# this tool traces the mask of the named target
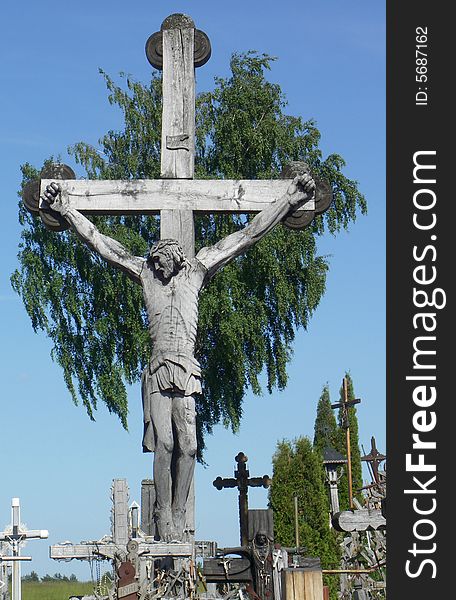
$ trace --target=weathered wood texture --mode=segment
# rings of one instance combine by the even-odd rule
[[[50,546],[50,558],[58,560],[66,560],[73,559],[88,560],[94,558],[103,558],[112,559],[119,553],[119,546],[111,543],[96,542],[84,544],[66,544]],[[167,556],[180,557],[187,557],[192,556],[193,550],[192,544],[186,543],[168,543],[154,542],[152,539],[150,543],[141,541],[140,548],[141,556],[148,557],[163,557]]]
[[[268,539],[272,541],[274,539],[273,524],[273,513],[272,509],[248,509],[248,541],[251,542],[255,537],[257,533],[261,533],[267,536]]]
[[[282,572],[282,590],[283,600],[323,600],[323,589],[322,574],[321,570],[310,570],[296,568],[292,569],[284,569]]]
[[[247,558],[213,558],[204,560],[203,573],[207,582],[218,583],[226,582],[235,583],[245,583],[253,580],[253,577],[251,569],[251,561]]]
[[[155,537],[155,524],[153,518],[153,512],[156,498],[154,481],[150,479],[146,479],[141,481],[141,518],[140,529],[148,536]]]
[[[334,528],[339,531],[349,532],[358,531],[374,530],[386,528],[386,520],[380,509],[358,509],[353,511],[346,511],[335,514],[332,519],[332,523]]]
[[[194,173],[195,131],[195,85],[194,62],[194,28],[188,25],[192,22],[182,19],[168,29],[163,29],[163,103],[162,126],[161,167],[161,178],[172,179],[182,178],[193,179]],[[177,210],[175,206],[172,210],[161,210],[160,239],[175,239],[179,241],[187,257],[193,258],[195,253],[194,246],[194,225],[192,210]]]
[[[126,545],[129,539],[128,520],[129,508],[128,504],[129,500],[129,491],[127,481],[126,479],[114,479],[112,486],[112,501],[113,503],[111,521],[112,519],[112,531],[113,543],[117,545]]]
[[[272,202],[285,194],[292,180],[177,180],[60,180],[62,200],[83,214],[159,214],[161,210],[189,210],[202,213],[257,213],[265,209]],[[40,195],[43,196],[47,186],[56,181],[51,179],[41,179]],[[313,199],[303,205],[300,210],[315,210],[315,204]],[[40,207],[44,205],[44,201],[40,198]]]
[[[195,530],[195,482],[193,477],[190,486],[187,500],[186,504],[185,527],[186,534],[183,541],[188,542],[194,544],[195,536],[194,538]]]
[[[194,244],[195,236],[193,212],[190,210],[162,210],[160,214],[160,239],[171,239],[178,240],[187,258],[194,258],[195,254],[195,246]]]
[[[195,110],[194,40],[194,27],[178,27],[180,28],[163,30],[163,104],[162,125],[161,178],[193,178],[194,170]]]

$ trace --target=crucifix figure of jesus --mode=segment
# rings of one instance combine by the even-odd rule
[[[196,451],[195,398],[201,391],[201,371],[195,352],[198,318],[198,295],[218,271],[257,242],[285,218],[291,227],[306,226],[315,214],[324,211],[329,204],[328,198],[306,170],[294,170],[287,179],[266,181],[208,180],[193,180],[195,123],[194,67],[204,64],[210,54],[210,45],[206,35],[194,28],[193,21],[184,15],[172,15],[163,22],[161,31],[150,37],[145,48],[152,65],[163,70],[163,98],[161,180],[113,181],[62,180],[42,179],[40,203],[36,208],[46,225],[58,231],[69,227],[95,252],[142,286],[152,344],[152,355],[142,377],[142,395],[144,414],[143,451],[154,452],[154,479],[156,491],[155,516],[160,540],[182,540],[185,526],[185,507],[193,476]],[[146,258],[131,255],[119,242],[100,233],[83,214],[132,214],[160,214],[160,238]],[[211,247],[203,247],[195,257],[193,212],[255,213],[254,218],[241,230],[226,237]]]
[[[54,182],[47,186],[44,196],[51,207],[62,216],[81,239],[111,265],[123,271],[134,281],[142,286],[152,342],[152,357],[142,376],[142,395],[144,415],[143,451],[154,452],[154,479],[156,490],[156,519],[160,537],[165,540],[180,539],[184,528],[185,506],[193,474],[196,452],[195,395],[201,393],[200,367],[195,355],[198,315],[198,295],[220,269],[256,243],[284,218],[314,195],[315,183],[311,176],[305,173],[294,178],[285,194],[255,216],[253,220],[241,230],[226,237],[211,247],[203,247],[194,258],[187,257],[176,239],[161,239],[151,249],[148,258],[133,256],[117,241],[101,233],[86,217],[63,201],[59,184]],[[172,454],[176,454],[174,482],[171,477]]]

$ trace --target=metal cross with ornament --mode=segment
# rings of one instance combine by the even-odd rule
[[[21,524],[20,517],[20,503],[19,498],[12,498],[12,518],[11,525],[4,531],[0,533],[0,541],[8,544],[11,548],[11,556],[4,557],[0,557],[0,560],[8,561],[12,561],[12,600],[21,600],[21,572],[20,565],[21,561],[29,561],[32,557],[20,556],[20,548],[23,543],[31,539],[44,539],[48,538],[48,530],[28,530]]]
[[[235,458],[237,464],[237,468],[234,472],[234,478],[223,478],[219,476],[213,481],[213,485],[219,490],[230,488],[237,488],[239,491],[239,509],[240,531],[240,540],[241,546],[247,546],[248,542],[248,487],[261,487],[268,488],[271,484],[271,479],[267,474],[262,477],[251,477],[246,465],[248,458],[243,452],[239,452]]]

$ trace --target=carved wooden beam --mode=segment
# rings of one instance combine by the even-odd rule
[[[262,211],[272,202],[285,194],[292,180],[287,179],[273,180],[188,180],[174,179],[160,180],[120,180],[116,181],[100,180],[62,180],[58,182],[62,190],[62,198],[68,201],[70,206],[85,214],[157,214],[162,210],[189,210],[202,213],[256,213]],[[44,194],[46,186],[56,180],[42,178],[40,188],[40,196]],[[310,200],[300,210],[313,211],[315,207],[315,200]],[[45,208],[46,202],[40,197],[40,208]]]
[[[365,508],[352,511],[345,511],[335,514],[332,519],[333,526],[336,530],[346,532],[373,530],[382,529],[386,528],[386,520],[380,509],[363,509]]]

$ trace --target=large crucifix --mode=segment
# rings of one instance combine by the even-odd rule
[[[42,179],[39,195],[28,194],[27,207],[40,214],[45,226],[58,231],[70,227],[90,248],[142,286],[153,347],[151,359],[141,378],[144,415],[143,451],[154,451],[154,479],[156,492],[155,517],[160,540],[182,540],[185,525],[185,507],[193,476],[196,451],[195,396],[201,392],[201,368],[194,354],[198,316],[198,295],[218,270],[252,246],[283,220],[293,229],[307,226],[314,216],[327,208],[331,200],[331,190],[323,181],[317,185],[304,166],[287,172],[288,180],[194,180],[195,100],[194,66],[201,66],[210,57],[210,44],[206,35],[197,30],[189,17],[177,14],[166,18],[159,32],[151,36],[146,45],[146,53],[152,65],[163,70],[163,106],[160,180],[110,181],[92,181],[64,178],[57,182],[55,175]],[[115,240],[101,234],[84,214],[133,214],[160,214],[160,241],[153,246],[147,258],[133,256]],[[193,213],[255,213],[251,222],[243,229],[226,237],[211,247],[202,248],[195,257]]]

